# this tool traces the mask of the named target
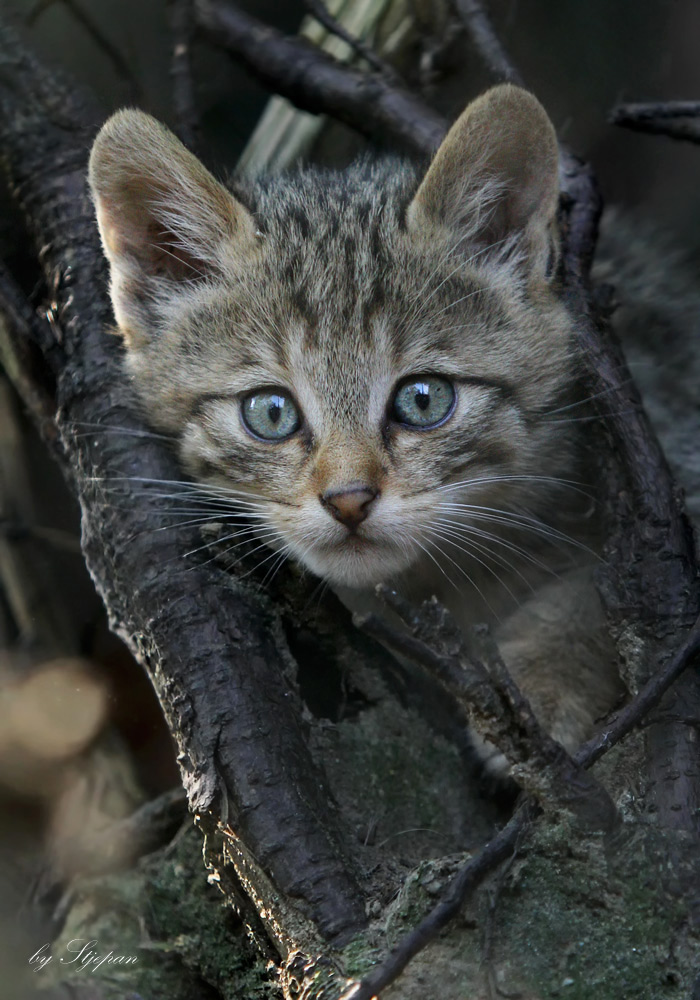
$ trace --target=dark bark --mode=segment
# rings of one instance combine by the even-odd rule
[[[64,446],[66,467],[81,502],[84,550],[88,566],[115,628],[148,669],[180,749],[180,763],[191,808],[196,813],[229,818],[283,894],[296,898],[322,933],[331,938],[352,932],[364,923],[364,911],[354,876],[342,859],[323,777],[310,757],[301,732],[298,698],[285,676],[289,655],[280,634],[274,610],[212,565],[182,565],[182,554],[201,545],[195,532],[184,529],[163,532],[157,510],[134,497],[132,479],[174,480],[180,477],[174,459],[149,437],[85,436],[81,429],[100,425],[139,429],[125,382],[120,376],[118,341],[104,336],[112,319],[106,293],[106,276],[86,186],[86,158],[97,115],[77,96],[51,76],[24,50],[14,32],[3,26],[0,44],[0,138],[7,175],[38,247],[45,275],[56,299],[60,349],[49,357],[57,376],[56,423]],[[113,504],[115,484],[124,487],[119,509]]]
[[[679,140],[700,143],[700,103],[696,101],[671,101],[667,102],[634,103],[618,105],[611,110],[609,117],[610,123],[635,131],[667,136]]]

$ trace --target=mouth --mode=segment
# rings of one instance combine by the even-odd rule
[[[343,538],[330,542],[317,543],[311,551],[307,550],[303,561],[316,574],[325,578],[333,585],[360,588],[372,587],[403,571],[412,560],[405,550],[400,548],[390,539],[376,539],[357,534],[348,534]]]
[[[318,550],[325,555],[335,555],[345,553],[364,553],[388,548],[391,545],[387,541],[375,539],[354,532],[348,533],[344,537],[336,540],[319,543]]]

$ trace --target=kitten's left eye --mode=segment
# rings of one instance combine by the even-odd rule
[[[432,375],[410,376],[400,384],[393,399],[391,414],[394,420],[409,427],[427,429],[437,426],[451,415],[455,401],[455,392],[451,383],[445,378]]]
[[[241,414],[244,425],[254,436],[270,441],[280,441],[289,437],[297,431],[301,423],[298,408],[287,392],[281,389],[272,388],[253,391],[242,401]]]

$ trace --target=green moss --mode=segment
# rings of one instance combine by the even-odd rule
[[[52,980],[86,981],[86,973],[59,961],[67,953],[68,943],[76,939],[97,940],[95,948],[101,955],[111,950],[121,955],[136,956],[137,962],[127,965],[105,965],[88,974],[103,990],[106,1000],[120,1000],[132,990],[152,1000],[190,1000],[195,995],[201,1000],[275,1000],[281,993],[249,940],[241,923],[224,902],[217,889],[207,884],[201,857],[201,834],[193,829],[180,839],[172,852],[159,852],[142,861],[136,870],[113,876],[87,880],[80,885],[77,900],[61,937],[53,946]]]
[[[673,929],[683,926],[687,909],[673,892],[664,887],[663,857],[668,858],[668,844],[661,850],[660,835],[647,830],[644,839],[630,840],[621,851],[605,852],[602,839],[577,840],[566,826],[543,827],[526,859],[518,863],[498,902],[495,953],[509,956],[500,969],[506,988],[509,980],[535,986],[542,1000],[564,997],[573,1000],[686,1000],[700,957],[700,941],[685,935],[685,953],[672,953]]]

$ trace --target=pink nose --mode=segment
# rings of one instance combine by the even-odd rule
[[[368,516],[369,508],[378,495],[378,491],[364,484],[351,485],[335,490],[326,491],[320,498],[321,502],[336,520],[342,523],[352,531]]]

